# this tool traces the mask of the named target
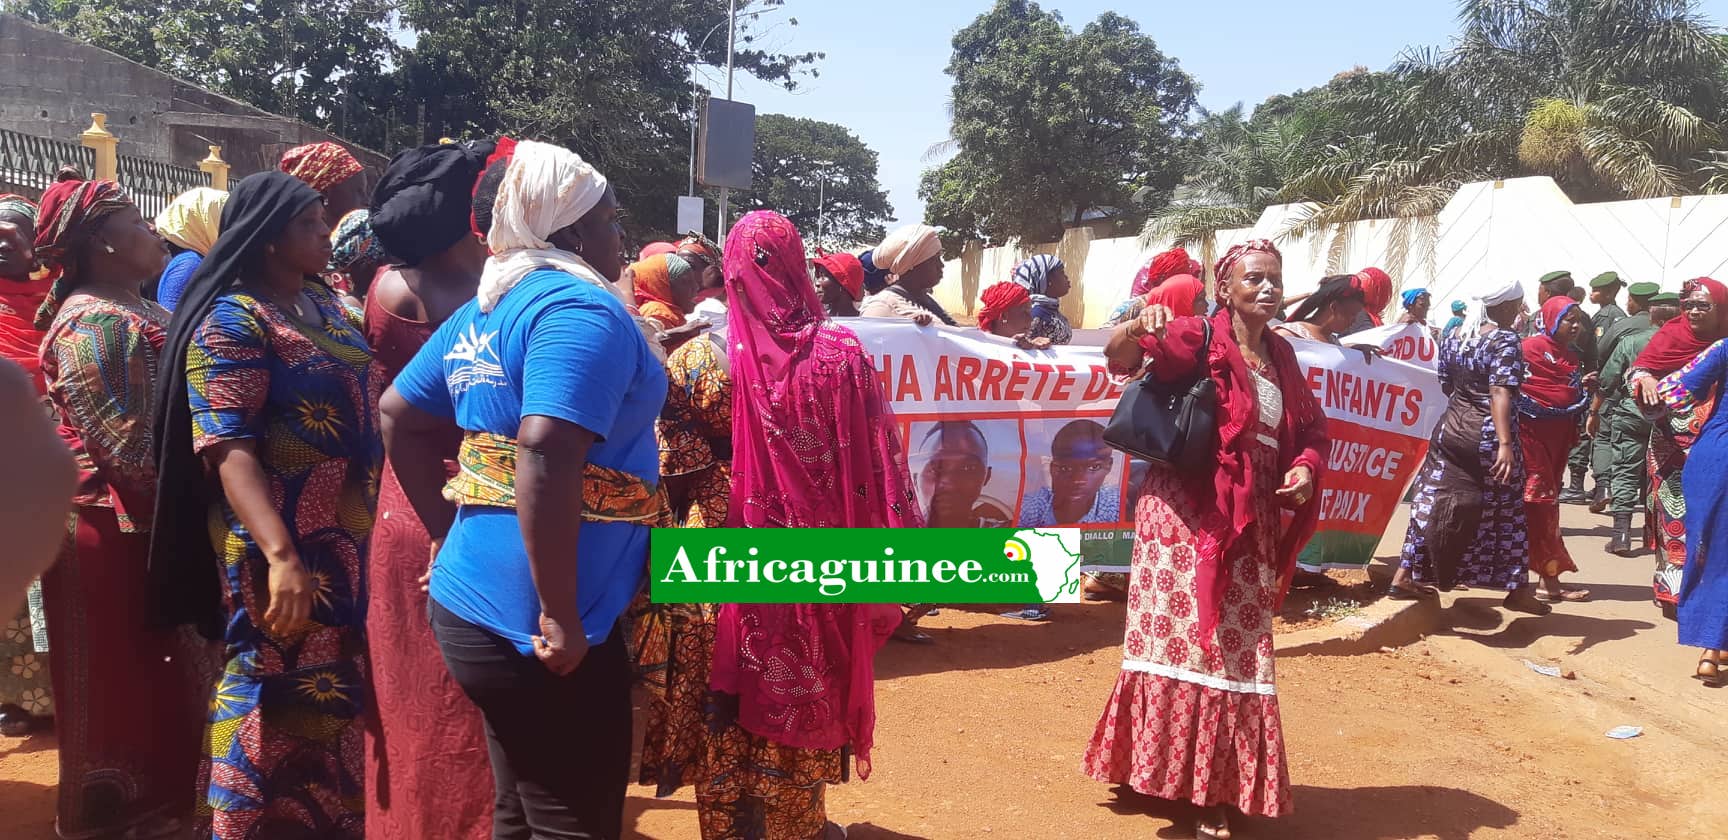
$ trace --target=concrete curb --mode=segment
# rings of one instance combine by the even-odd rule
[[[1398,601],[1382,599],[1366,606],[1361,613],[1322,627],[1313,628],[1275,637],[1275,650],[1281,656],[1347,656],[1374,652],[1383,647],[1397,647],[1409,644],[1440,628],[1442,623],[1442,606],[1436,601]]]

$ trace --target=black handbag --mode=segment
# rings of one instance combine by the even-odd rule
[[[1212,336],[1210,320],[1203,320],[1203,339],[1200,347],[1198,373],[1191,383],[1164,383],[1148,373],[1126,387],[1102,435],[1106,444],[1133,457],[1180,469],[1204,467],[1214,456],[1216,429],[1217,393],[1206,363]]]

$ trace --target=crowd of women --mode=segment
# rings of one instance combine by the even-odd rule
[[[922,527],[925,523],[891,411],[859,337],[835,318],[863,315],[955,324],[930,292],[943,278],[942,244],[930,226],[901,227],[864,255],[809,253],[792,223],[771,211],[744,215],[722,245],[693,233],[624,258],[619,199],[604,175],[567,148],[506,139],[433,144],[399,153],[375,184],[348,151],[327,142],[290,150],[277,170],[180,196],[152,223],[117,184],[64,172],[37,202],[0,197],[0,351],[31,376],[80,472],[65,542],[39,590],[4,638],[32,665],[9,675],[39,682],[51,638],[51,684],[0,684],[14,734],[52,713],[61,751],[56,826],[63,837],[344,838],[620,837],[633,747],[632,687],[647,696],[639,779],[663,796],[693,785],[702,838],[815,838],[841,835],[824,807],[827,786],[871,773],[875,654],[891,637],[917,642],[928,605],[651,604],[646,595],[647,534],[654,527]],[[1111,318],[1106,356],[1113,374],[1175,382],[1210,377],[1217,395],[1216,471],[1190,475],[1150,464],[1137,503],[1132,575],[1088,581],[1090,594],[1127,600],[1122,670],[1083,758],[1091,777],[1197,806],[1203,836],[1229,837],[1228,811],[1279,817],[1293,808],[1273,671],[1272,618],[1315,523],[1328,446],[1324,418],[1285,336],[1336,342],[1391,306],[1392,280],[1377,269],[1328,279],[1288,314],[1278,249],[1257,239],[1224,253],[1209,306],[1201,266],[1178,248],[1151,259]],[[1582,317],[1563,295],[1544,303],[1538,334],[1520,343],[1513,331],[1523,291],[1513,283],[1482,296],[1442,346],[1440,377],[1453,399],[1421,476],[1396,597],[1425,597],[1457,583],[1506,589],[1508,607],[1535,612],[1568,597],[1550,467],[1591,386],[1570,354]],[[1692,437],[1684,494],[1716,497],[1727,447],[1708,409],[1728,370],[1728,288],[1702,280],[1625,376],[1645,403],[1665,402]],[[982,292],[978,328],[1033,351],[1073,339],[1060,302],[1073,285],[1060,258],[1039,254]],[[1728,649],[1728,577],[1702,562],[1717,513],[1702,503],[1685,522],[1682,642]],[[1412,289],[1402,299],[1410,323],[1425,321],[1428,295]]]

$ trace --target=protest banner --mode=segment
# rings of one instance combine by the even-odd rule
[[[931,527],[1013,527],[1074,526],[1081,529],[1082,568],[1091,571],[1125,571],[1130,563],[1136,493],[1148,465],[1098,445],[1098,437],[1123,389],[1109,377],[1100,346],[1068,345],[1032,352],[976,330],[916,326],[907,320],[846,319],[866,347],[894,409],[923,511]],[[1364,567],[1427,449],[1429,435],[1446,403],[1432,370],[1424,367],[1413,343],[1414,364],[1381,357],[1369,362],[1360,351],[1295,340],[1299,364],[1326,413],[1332,442],[1318,531],[1301,560],[1309,568]],[[1077,340],[1102,340],[1101,335],[1077,334]]]
[[[1358,332],[1345,337],[1342,341],[1351,346],[1370,345],[1381,349],[1384,357],[1412,363],[1432,370],[1437,367],[1438,355],[1438,344],[1425,324],[1397,323]]]

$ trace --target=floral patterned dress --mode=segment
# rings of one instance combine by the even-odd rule
[[[1137,509],[1121,673],[1084,757],[1083,770],[1096,780],[1128,785],[1141,794],[1208,807],[1224,803],[1251,815],[1275,817],[1290,814],[1292,803],[1274,676],[1272,622],[1281,589],[1278,561],[1281,513],[1274,493],[1280,482],[1277,433],[1284,411],[1282,394],[1275,383],[1255,372],[1260,417],[1258,454],[1252,458],[1253,508],[1251,523],[1221,559],[1227,581],[1213,638],[1202,640],[1198,613],[1197,534],[1190,526],[1201,516],[1179,473],[1157,465],[1150,468]]]
[[[1646,518],[1646,547],[1655,549],[1656,563],[1652,584],[1654,598],[1659,605],[1672,609],[1677,604],[1687,558],[1688,533],[1685,518],[1687,506],[1682,484],[1682,475],[1692,447],[1709,419],[1720,396],[1716,389],[1705,389],[1673,404],[1651,420],[1652,429],[1646,457],[1650,495],[1650,514]],[[1701,353],[1684,366],[1661,380],[1674,381],[1692,371],[1707,354]],[[1628,381],[1650,372],[1635,368],[1627,376]]]
[[[359,326],[332,291],[310,281],[302,288],[315,304],[323,327],[300,323],[273,303],[242,292],[220,297],[192,340],[186,363],[195,450],[201,452],[227,440],[251,440],[299,556],[316,585],[310,625],[285,638],[269,633],[259,621],[268,598],[268,564],[225,498],[212,508],[210,520],[229,614],[226,637],[228,659],[210,714],[211,775],[209,793],[215,839],[290,836],[357,839],[363,832],[361,705],[366,688],[364,559],[374,516],[383,455],[375,411],[382,384]]]

